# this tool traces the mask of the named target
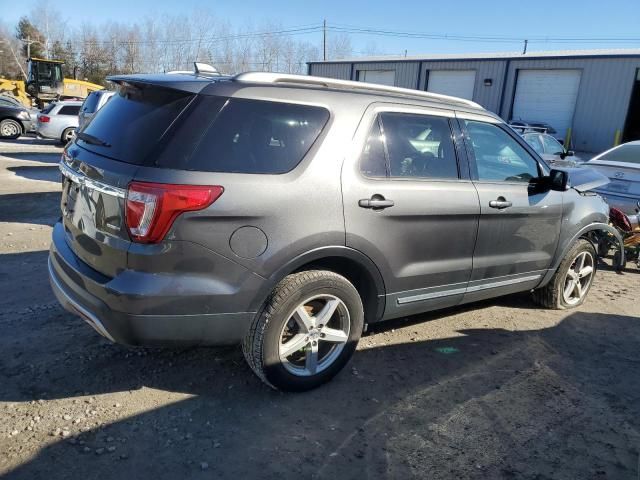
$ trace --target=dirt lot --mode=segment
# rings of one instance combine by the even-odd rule
[[[175,350],[136,349],[110,344],[80,320],[58,308],[47,282],[46,261],[51,226],[58,215],[59,186],[56,165],[61,148],[32,141],[0,143],[0,475],[13,479],[33,479],[304,478],[358,479],[369,478],[485,478],[564,479],[639,478],[640,426],[640,271],[631,268],[619,276],[603,265],[586,305],[576,310],[565,312],[539,310],[525,294],[380,325],[362,341],[352,363],[333,382],[316,391],[296,395],[275,393],[260,383],[245,364],[239,348]]]

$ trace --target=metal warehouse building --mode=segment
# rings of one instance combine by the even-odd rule
[[[364,81],[434,92],[473,100],[509,121],[519,119],[530,121],[546,122],[556,129],[558,138],[565,138],[570,135],[573,149],[589,152],[599,152],[611,147],[618,140],[626,141],[640,138],[640,50],[595,50],[591,51],[535,52],[521,54],[440,55],[408,57],[384,57],[308,63],[308,74],[350,80]]]

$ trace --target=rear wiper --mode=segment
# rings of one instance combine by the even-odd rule
[[[82,132],[77,132],[76,137],[90,144],[95,145],[106,147],[111,147],[111,144],[108,143],[92,135]]]

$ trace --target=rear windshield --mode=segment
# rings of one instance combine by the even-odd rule
[[[82,105],[81,111],[84,113],[94,113],[98,104],[99,96],[98,94],[94,92],[87,97]]]
[[[50,113],[53,108],[56,107],[56,103],[54,102],[52,102],[43,109],[42,108],[41,113],[45,114]]]
[[[78,138],[78,144],[90,151],[130,164],[143,164],[157,145],[171,125],[193,98],[193,94],[154,86],[123,85],[119,87],[118,91],[85,128],[82,133],[87,135],[86,139]],[[87,141],[91,137],[95,141]]]
[[[620,162],[640,164],[640,144],[626,144],[612,150],[595,161],[603,161]]]
[[[176,130],[161,152],[156,163],[157,167],[210,172],[281,174],[288,172],[297,166],[319,136],[329,117],[329,112],[323,107],[247,99],[201,96],[190,109],[184,121],[178,123]]]

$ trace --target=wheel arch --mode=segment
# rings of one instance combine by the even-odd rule
[[[361,252],[352,248],[341,246],[323,247],[301,254],[282,266],[268,278],[263,287],[256,296],[252,306],[252,310],[258,311],[276,285],[289,274],[295,273],[306,270],[328,270],[341,275],[348,279],[355,287],[362,298],[365,316],[365,323],[372,323],[381,319],[384,309],[385,287],[382,275],[372,260]]]
[[[577,240],[583,238],[591,242],[597,253],[598,247],[594,242],[591,234],[597,232],[602,232],[613,236],[619,248],[622,253],[620,259],[619,265],[614,265],[615,268],[621,268],[625,261],[624,256],[624,251],[623,240],[619,232],[613,226],[599,222],[595,222],[585,226],[580,229],[573,235],[560,243],[556,251],[556,255],[552,264],[540,284],[537,288],[541,287],[547,284],[550,280],[569,250]]]

